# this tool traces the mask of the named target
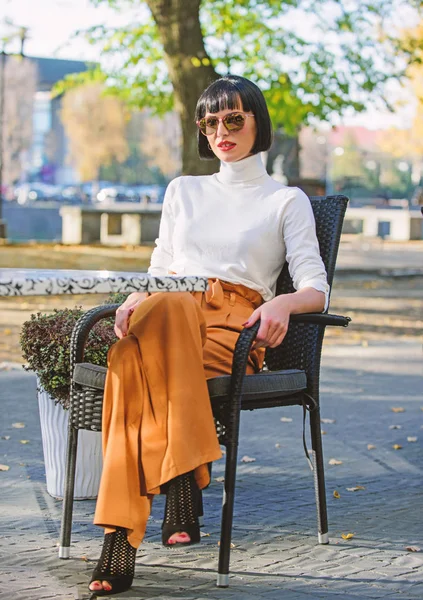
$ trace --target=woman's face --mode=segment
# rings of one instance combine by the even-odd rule
[[[255,117],[246,117],[245,123],[242,129],[238,131],[228,131],[222,121],[219,122],[216,132],[206,136],[209,144],[213,152],[219,160],[226,162],[235,162],[243,159],[251,155],[251,151],[255,142],[257,131]],[[206,113],[205,117],[215,116],[220,119],[231,113],[238,111],[244,112],[241,101],[236,109],[225,109],[215,113]]]

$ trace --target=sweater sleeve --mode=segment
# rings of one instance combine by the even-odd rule
[[[174,221],[173,206],[172,208],[175,183],[172,181],[167,187],[163,203],[159,232],[159,236],[155,241],[156,245],[151,256],[150,265],[147,272],[152,275],[167,275],[169,272],[169,267],[173,259],[173,237]]]
[[[286,249],[286,259],[295,290],[311,287],[325,294],[325,310],[327,309],[329,300],[329,288],[325,268],[321,257],[315,227],[314,214],[309,200],[305,193],[297,188],[292,188],[291,194],[284,217],[283,226],[283,233]]]

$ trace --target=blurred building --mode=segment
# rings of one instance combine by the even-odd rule
[[[326,180],[327,193],[343,193],[350,197],[350,206],[397,206],[402,203],[412,206],[421,202],[419,190],[423,189],[423,162],[421,157],[414,157],[406,152],[401,153],[396,142],[397,137],[407,132],[400,130],[376,130],[360,127],[339,126],[335,128],[322,127],[318,130],[304,128],[300,135],[301,152],[300,157],[302,178],[322,178]]]
[[[69,184],[77,181],[77,176],[75,171],[66,161],[68,142],[60,119],[61,97],[52,98],[52,87],[67,75],[86,71],[90,66],[82,61],[48,58],[28,57],[37,67],[38,81],[34,101],[33,124],[33,144],[28,153],[25,167],[27,179],[56,184]]]

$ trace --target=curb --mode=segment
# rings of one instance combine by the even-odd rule
[[[390,278],[415,277],[423,276],[423,269],[394,268],[390,269],[386,268],[367,268],[342,267],[342,266],[335,269],[335,276],[354,276],[361,275]]]

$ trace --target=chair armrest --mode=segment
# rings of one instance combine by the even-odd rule
[[[79,318],[74,327],[72,333],[70,343],[71,372],[72,374],[75,364],[83,362],[85,345],[89,334],[95,324],[102,319],[107,318],[114,317],[119,304],[112,304],[108,305],[104,305],[92,308]]]
[[[231,396],[241,394],[243,379],[245,375],[248,358],[252,345],[257,335],[260,325],[260,318],[253,326],[243,329],[240,334],[235,347],[232,366],[231,385]],[[347,327],[352,318],[342,316],[323,313],[304,313],[302,314],[290,314],[290,320],[296,322],[301,322],[311,324],[340,326]]]
[[[242,390],[243,380],[246,373],[247,364],[250,351],[260,326],[261,321],[259,320],[251,326],[242,330],[237,340],[234,351],[233,357],[231,377],[231,397],[240,396]]]
[[[304,313],[300,314],[290,314],[290,320],[296,322],[300,322],[312,324],[328,326],[330,325],[335,326],[339,326],[348,327],[348,326],[352,318],[337,315],[333,315],[325,313]]]

